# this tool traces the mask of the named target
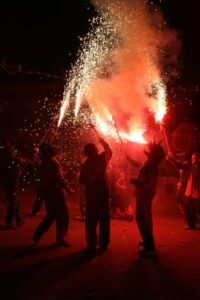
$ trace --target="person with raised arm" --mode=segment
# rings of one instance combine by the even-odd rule
[[[87,252],[95,254],[96,253],[97,243],[97,235],[96,228],[99,223],[99,252],[104,252],[107,248],[110,241],[110,223],[109,200],[109,194],[107,174],[107,169],[108,163],[112,156],[112,152],[107,142],[106,142],[101,138],[99,136],[99,143],[103,146],[104,152],[99,153],[97,148],[95,144],[91,143],[87,143],[84,147],[84,154],[86,158],[85,162],[81,165],[79,180],[81,184],[85,185],[86,214],[85,228],[86,230]]]

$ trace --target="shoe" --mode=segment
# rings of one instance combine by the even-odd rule
[[[56,246],[61,247],[70,247],[71,246],[69,242],[65,240],[61,240],[63,241],[56,242]]]
[[[133,215],[125,215],[124,217],[124,221],[125,220],[129,222],[132,222],[134,218]]]
[[[96,248],[92,248],[88,247],[87,249],[86,247],[86,256],[90,258],[95,257],[97,255],[97,251]]]
[[[32,245],[30,246],[35,247],[36,247],[40,245],[41,241],[39,240],[33,240]]]
[[[6,224],[6,225],[5,229],[10,230],[14,230],[18,228],[13,224]]]
[[[144,246],[144,242],[142,241],[137,244],[140,246]]]
[[[18,227],[22,227],[23,226],[25,222],[22,220],[17,221],[16,223]]]
[[[195,226],[191,226],[188,225],[184,226],[184,229],[187,230],[195,230],[197,228]]]
[[[152,256],[156,254],[155,250],[156,249],[152,248],[147,249],[149,248],[145,248],[141,250],[139,250],[139,254],[146,256]]]
[[[97,249],[97,254],[99,255],[104,253],[105,252],[106,252],[108,247],[106,246],[104,247],[99,247],[98,251]]]

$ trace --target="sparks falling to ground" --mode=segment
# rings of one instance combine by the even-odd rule
[[[176,34],[166,28],[166,24],[157,8],[152,9],[148,6],[147,1],[137,0],[114,0],[93,1],[99,15],[90,21],[90,31],[81,41],[81,47],[77,61],[71,69],[66,85],[58,122],[58,126],[60,126],[65,116],[71,101],[75,101],[74,115],[78,119],[80,115],[79,112],[83,101],[87,101],[93,113],[93,121],[98,131],[110,138],[117,139],[117,135],[121,137],[124,141],[135,141],[141,143],[146,143],[144,136],[146,129],[144,111],[148,111],[154,114],[156,122],[161,122],[167,110],[166,98],[167,94],[166,92],[164,67],[166,62],[165,55],[166,48],[168,53],[172,50],[169,46],[172,42],[176,43]],[[117,122],[112,122],[114,117]],[[85,116],[86,122],[89,122]]]

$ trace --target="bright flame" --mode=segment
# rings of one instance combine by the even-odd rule
[[[118,131],[117,127],[115,126],[113,122],[113,118],[111,114],[110,114],[108,110],[105,110],[105,114],[107,117],[107,121],[106,121],[96,113],[95,116],[96,126],[99,131],[104,135],[113,139],[118,140],[119,140],[120,137],[122,140],[140,143],[141,144],[145,144],[147,143],[143,135],[145,131],[144,129],[138,129],[132,130],[129,134],[123,131]]]
[[[58,128],[60,126],[66,112],[69,105],[69,99],[70,101],[69,96],[70,96],[68,92],[64,99],[60,110],[60,113],[58,121],[58,126],[57,124]]]
[[[103,119],[100,115],[96,113],[95,115],[94,113],[96,126],[101,133],[106,136],[113,137],[111,138],[116,138],[116,132],[114,128],[112,122],[111,124],[112,118],[110,119],[107,118],[107,121]]]
[[[172,32],[167,30],[165,23],[160,13],[148,6],[148,1],[134,0],[91,0],[96,4],[99,15],[90,21],[91,27],[87,35],[81,39],[81,46],[76,63],[72,66],[65,89],[67,94],[60,110],[60,115],[58,125],[59,127],[69,105],[71,96],[75,98],[75,107],[74,111],[75,117],[79,118],[79,113],[85,115],[85,119],[88,119],[87,111],[80,113],[82,101],[86,100],[93,113],[97,129],[105,135],[119,140],[118,133],[122,139],[142,143],[146,143],[145,139],[143,135],[146,129],[144,123],[146,119],[145,111],[153,112],[156,121],[161,123],[167,111],[166,98],[166,88],[161,77],[161,70],[165,61],[165,49],[168,49],[169,53],[174,50],[170,47],[177,38]],[[119,122],[119,133],[113,119],[112,114]],[[150,93],[146,92],[147,87],[150,87]]]
[[[157,122],[161,122],[163,119],[167,111],[166,97],[167,95],[166,91],[166,87],[164,83],[162,82],[158,83],[156,83],[155,86],[157,90],[156,101],[157,99],[157,108],[155,112],[155,119]]]
[[[135,142],[142,144],[146,144],[148,142],[144,139],[143,135],[145,130],[143,129],[138,129],[134,131],[133,131],[129,134],[126,133],[122,131],[119,132],[120,136],[125,139],[130,141]]]

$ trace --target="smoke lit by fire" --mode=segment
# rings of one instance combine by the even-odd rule
[[[97,130],[105,135],[113,138],[117,138],[117,130],[123,140],[136,141],[140,143],[146,143],[145,139],[143,135],[147,129],[145,122],[145,110],[153,113],[156,121],[161,121],[166,113],[167,109],[164,65],[165,61],[165,48],[169,49],[168,44],[176,42],[176,35],[167,29],[166,24],[157,8],[152,9],[148,6],[147,1],[139,0],[99,0],[93,1],[98,11],[98,16],[91,20],[91,28],[89,32],[81,41],[81,49],[79,53],[77,61],[71,70],[67,81],[58,124],[59,127],[63,119],[69,106],[71,99],[75,98],[75,116],[79,119],[79,111],[83,101],[87,101],[93,113]],[[114,117],[116,122],[112,122]]]

